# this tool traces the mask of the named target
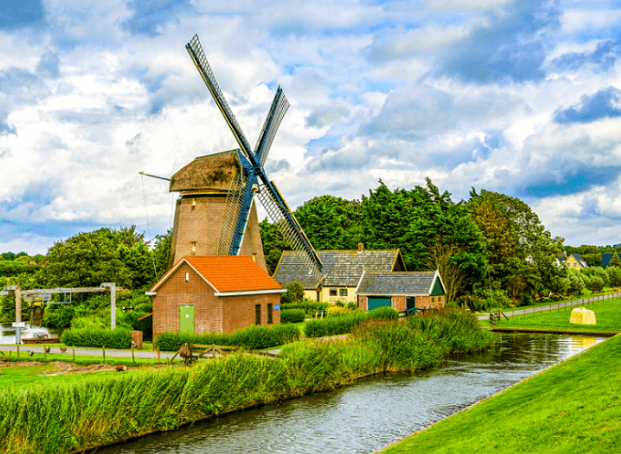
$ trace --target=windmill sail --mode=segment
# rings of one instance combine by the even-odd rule
[[[187,50],[241,148],[239,155],[243,169],[243,175],[233,180],[228,195],[218,243],[218,254],[238,255],[240,251],[254,197],[255,190],[270,218],[309,269],[309,273],[319,277],[321,272],[322,264],[314,249],[273,182],[269,181],[263,167],[278,128],[289,106],[288,102],[280,86],[278,89],[258,139],[256,148],[253,152],[222,93],[209,65],[197,35],[185,46]]]
[[[231,181],[226,201],[218,240],[217,255],[231,255],[230,250],[234,240],[237,221],[242,210],[242,204],[245,191],[249,184],[248,178],[239,172]]]
[[[280,86],[279,86],[268,114],[263,126],[255,147],[255,154],[258,158],[262,166],[263,166],[267,158],[270,149],[279,126],[287,111],[290,105]]]
[[[219,108],[243,152],[247,157],[252,154],[251,148],[242,131],[224,96],[221,91],[204,53],[202,46],[196,34],[186,46],[186,48],[209,90],[214,100]]]

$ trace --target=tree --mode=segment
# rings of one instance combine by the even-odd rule
[[[57,242],[50,248],[46,257],[47,265],[41,268],[40,275],[45,285],[55,287],[89,287],[98,286],[104,282],[115,282],[119,285],[128,288],[140,288],[154,278],[152,268],[149,268],[150,258],[143,241],[143,235],[135,232],[134,227],[117,230],[104,228],[88,233],[81,233],[62,241]]]
[[[299,282],[295,281],[285,285],[286,293],[281,294],[281,303],[285,304],[287,303],[291,303],[303,301],[304,297],[304,290],[303,285]]]
[[[614,252],[614,254],[609,263],[609,266],[620,268],[621,268],[621,260],[617,252]]]
[[[157,275],[157,279],[161,278],[167,271],[169,262],[172,238],[172,229],[169,229],[165,235],[156,235],[155,242],[152,252],[155,264]]]
[[[273,275],[284,250],[291,250],[291,248],[276,225],[270,223],[266,217],[259,225],[264,254],[269,273]]]
[[[355,250],[360,239],[360,221],[362,213],[362,203],[356,199],[352,201],[328,195],[320,196],[306,202],[295,211],[295,216],[307,236],[316,250]]]
[[[362,237],[369,249],[401,249],[407,269],[439,269],[447,290],[447,301],[453,301],[465,291],[470,290],[475,283],[481,281],[484,277],[487,265],[485,261],[483,237],[470,217],[468,207],[462,203],[453,203],[448,192],[442,193],[428,178],[426,187],[417,186],[409,191],[398,189],[391,192],[380,179],[380,185],[363,203]]]

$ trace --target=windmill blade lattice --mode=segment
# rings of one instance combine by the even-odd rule
[[[217,250],[218,255],[229,255],[232,244],[234,240],[237,221],[242,210],[242,204],[245,191],[249,184],[249,179],[239,172],[231,181],[225,205],[219,236]]]
[[[186,48],[214,99],[245,155],[248,156],[252,153],[250,146],[243,133],[223,94],[222,93],[204,53],[202,46],[196,34],[186,46]]]
[[[278,128],[290,105],[280,86],[279,86],[270,109],[270,110],[264,123],[255,147],[255,154],[258,158],[262,167],[266,160]]]
[[[268,179],[263,167],[278,128],[290,104],[279,86],[258,139],[254,154],[250,147],[237,121],[223,95],[208,63],[197,35],[185,46],[188,52],[240,146],[241,150],[238,154],[243,168],[243,176],[236,176],[231,184],[228,195],[218,243],[218,254],[239,255],[254,198],[254,191],[258,191],[258,196],[272,220],[312,274],[319,277],[323,265],[311,244],[274,184]]]
[[[278,228],[300,260],[309,270],[309,274],[313,274],[316,278],[320,277],[321,272],[320,268],[321,262],[306,236],[287,206],[279,202],[280,194],[276,195],[268,185],[261,185],[260,190],[257,195],[271,220]],[[274,185],[274,189],[277,191]]]

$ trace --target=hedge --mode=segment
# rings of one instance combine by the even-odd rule
[[[320,337],[331,336],[349,333],[354,327],[358,326],[365,320],[370,319],[377,320],[398,318],[399,312],[390,307],[380,307],[367,312],[359,312],[348,315],[344,315],[336,317],[331,317],[324,319],[313,319],[307,322],[304,328],[306,336],[314,338]]]
[[[299,340],[300,336],[300,331],[298,326],[294,325],[275,325],[271,326],[255,325],[238,330],[230,334],[226,333],[206,333],[202,334],[171,332],[160,333],[155,340],[154,345],[158,347],[163,351],[174,351],[178,350],[180,346],[186,343],[209,345],[213,344],[223,346],[239,346],[248,349],[257,349],[268,348],[285,344]]]
[[[304,310],[306,314],[310,316],[313,315],[314,311],[321,310],[326,310],[329,305],[328,303],[315,302],[311,301],[304,301],[300,302],[292,303],[287,303],[281,304],[281,310],[286,309],[286,310],[293,309],[300,309]]]
[[[115,349],[127,349],[131,347],[131,336],[129,330],[121,328],[112,329],[102,328],[83,328],[81,329],[70,329],[63,331],[61,338],[61,342],[66,345],[71,346],[99,348],[103,347]]]
[[[303,322],[306,317],[306,312],[302,309],[286,309],[281,311],[281,317],[280,319],[281,323],[296,323]]]

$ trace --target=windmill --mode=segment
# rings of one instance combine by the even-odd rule
[[[181,255],[179,248],[180,243],[188,244],[187,238],[181,241],[179,232],[183,229],[184,213],[196,209],[196,196],[203,196],[201,200],[214,201],[217,194],[221,200],[226,192],[225,203],[210,203],[204,219],[209,219],[212,226],[220,219],[216,251],[217,255],[237,255],[244,253],[245,243],[258,236],[258,221],[254,199],[258,198],[272,221],[279,229],[311,274],[319,277],[322,269],[321,261],[274,183],[268,179],[263,166],[267,158],[277,130],[290,104],[279,86],[253,151],[222,93],[205,56],[199,38],[196,34],[186,46],[188,52],[239,145],[240,149],[199,158],[184,167],[171,178],[170,190],[183,193],[177,205],[173,235],[171,255]],[[195,253],[196,242],[191,242],[191,252]],[[224,190],[223,183],[228,183],[228,190]],[[201,174],[202,169],[209,169]]]

